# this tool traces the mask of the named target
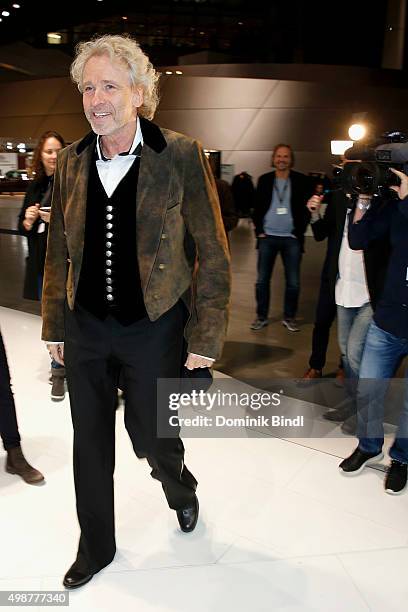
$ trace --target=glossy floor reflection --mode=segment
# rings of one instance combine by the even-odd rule
[[[75,611],[202,612],[310,610],[326,612],[397,611],[405,609],[408,593],[405,568],[408,561],[408,495],[393,497],[383,493],[381,469],[368,469],[357,478],[342,478],[336,467],[355,445],[351,438],[323,440],[283,440],[271,437],[228,439],[185,439],[187,463],[199,480],[198,492],[202,511],[197,529],[191,534],[182,534],[177,528],[175,513],[168,509],[159,484],[150,478],[147,463],[136,459],[123,424],[123,409],[117,410],[116,517],[118,552],[113,563],[83,588],[70,594],[70,609]],[[4,471],[4,452],[0,451],[0,523],[1,527],[0,590],[61,590],[61,578],[74,558],[78,536],[71,466],[72,434],[68,399],[52,404],[48,382],[48,355],[40,341],[40,317],[0,307],[0,322],[10,363],[24,450],[29,460],[47,476],[44,486],[31,487]]]

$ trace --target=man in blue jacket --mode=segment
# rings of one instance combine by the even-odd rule
[[[408,250],[407,246],[408,228],[408,176],[401,172],[393,170],[401,180],[400,186],[391,188],[398,194],[399,199],[391,200],[378,211],[372,210],[358,210],[349,229],[349,242],[352,249],[363,249],[372,241],[388,233],[391,241],[391,252],[384,289],[368,332],[360,370],[360,378],[358,388],[358,446],[352,454],[340,463],[340,471],[347,476],[360,473],[367,465],[383,458],[382,448],[384,441],[383,419],[384,415],[384,399],[389,383],[403,357],[408,354]],[[399,494],[405,489],[407,482],[408,448],[408,393],[406,393],[396,436],[390,451],[391,463],[387,471],[384,484],[386,492],[390,494]]]

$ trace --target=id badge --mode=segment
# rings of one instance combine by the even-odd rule
[[[286,207],[278,207],[276,211],[278,215],[283,215],[288,213],[286,212],[288,212]]]

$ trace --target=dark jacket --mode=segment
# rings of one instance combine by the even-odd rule
[[[378,302],[374,317],[376,324],[384,330],[400,338],[408,338],[408,250],[407,246],[408,236],[408,197],[400,201],[395,198],[385,202],[379,207],[372,207],[358,223],[351,224],[349,228],[349,244],[354,249],[369,248],[380,240],[388,240],[390,245],[390,255],[385,251],[378,256],[379,263],[382,258],[387,262],[384,287],[382,294]]]
[[[252,181],[252,177],[246,172],[242,172],[234,177],[231,188],[234,198],[236,209],[239,216],[246,217],[250,216],[254,206],[255,188]]]
[[[335,299],[335,287],[338,276],[338,262],[348,208],[352,208],[351,219],[354,213],[355,203],[345,196],[341,189],[331,193],[328,202],[326,212],[323,218],[311,224],[314,237],[317,241],[328,240],[326,257],[324,262],[322,276],[327,281],[332,298]],[[366,245],[364,249],[364,260],[367,283],[371,304],[375,307],[383,289],[390,247],[388,238],[385,237]],[[381,201],[373,203],[374,208],[381,206]]]
[[[45,231],[39,234],[38,229],[41,219],[36,220],[30,231],[26,230],[23,224],[26,210],[29,207],[39,203],[43,205],[50,205],[50,201],[45,203],[44,200],[50,181],[47,177],[41,181],[33,181],[29,184],[20,213],[18,219],[18,230],[20,234],[27,237],[28,241],[28,256],[26,259],[26,265],[23,295],[24,299],[40,300],[39,284],[44,272],[48,232],[48,224],[45,224]]]
[[[312,194],[311,184],[306,176],[298,172],[290,171],[291,189],[291,211],[293,219],[293,233],[299,241],[302,251],[304,250],[304,234],[310,219],[310,214],[306,206],[307,201]],[[265,216],[271,206],[273,190],[275,178],[275,171],[260,176],[257,184],[253,217],[256,235],[264,233],[264,229],[263,224]]]
[[[230,289],[229,253],[213,176],[201,145],[191,138],[157,126],[142,117],[140,121],[144,143],[141,157],[136,199],[135,198],[137,256],[144,302],[149,319],[155,321],[181,299],[186,299],[191,315],[185,331],[189,352],[216,358],[220,356],[226,330]],[[88,186],[88,180],[97,136],[91,132],[85,138],[70,145],[59,153],[55,175],[42,301],[43,328],[41,337],[47,341],[64,341],[64,305],[66,301],[70,310],[74,309],[83,258]],[[132,275],[129,280],[130,292],[135,280]]]
[[[228,232],[232,230],[237,226],[239,217],[235,207],[234,197],[230,186],[227,181],[221,179],[215,178],[216,186],[220,204],[222,218],[225,231]]]

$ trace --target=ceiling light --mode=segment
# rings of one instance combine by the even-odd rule
[[[348,131],[349,138],[355,141],[361,140],[365,136],[367,131],[365,126],[362,124],[356,123],[352,125],[351,125]]]
[[[10,12],[5,10],[1,12],[2,16],[6,17],[10,16]]]
[[[15,2],[12,6],[13,8],[18,9],[20,8],[20,5],[16,3]]]
[[[174,73],[172,71],[168,70],[167,69],[165,73],[168,75],[172,75]]]
[[[178,70],[177,70],[174,72],[178,75],[182,75],[184,73],[182,71]]]
[[[54,32],[51,32],[47,33],[47,40],[48,44],[61,44],[62,37],[61,34]]]
[[[126,16],[122,16],[123,21],[124,20],[127,20],[129,18]]]

